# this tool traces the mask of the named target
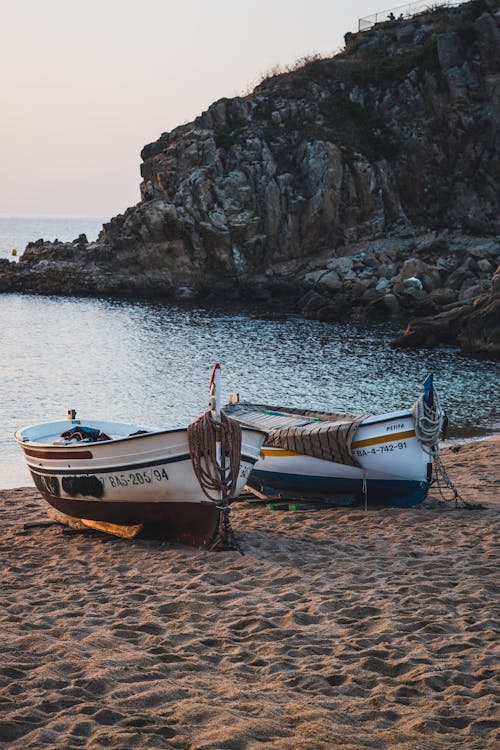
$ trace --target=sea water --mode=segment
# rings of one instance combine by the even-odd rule
[[[32,217],[8,216],[0,216],[0,258],[6,258],[13,260],[21,255],[28,243],[40,239],[51,241],[57,239],[64,242],[75,240],[81,233],[86,233],[88,241],[92,241],[96,239],[102,227],[103,218],[42,216]]]
[[[13,434],[17,428],[40,422],[66,418],[68,409],[77,409],[77,416],[138,423],[146,427],[181,427],[206,409],[210,371],[217,361],[222,367],[223,400],[236,390],[242,400],[323,410],[379,413],[412,406],[421,391],[421,384],[429,371],[433,371],[440,398],[450,418],[450,436],[458,437],[484,435],[500,431],[499,362],[462,357],[455,349],[393,350],[386,344],[400,329],[390,325],[323,323],[292,317],[278,321],[251,312],[172,305],[152,300],[135,301],[89,298],[68,298],[0,293],[0,488],[32,484]]]

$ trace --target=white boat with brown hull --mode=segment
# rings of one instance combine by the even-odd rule
[[[159,527],[166,538],[187,544],[206,545],[217,534],[222,496],[217,489],[205,489],[201,486],[192,457],[187,429],[152,430],[133,424],[74,418],[25,427],[16,432],[15,437],[22,450],[35,485],[48,503],[56,509],[73,518],[124,525],[149,524]],[[261,430],[243,427],[241,431],[241,449],[238,466],[234,467],[234,497],[241,492],[259,455],[266,433]],[[210,469],[209,463],[201,456],[201,469]],[[222,473],[227,475],[230,469],[228,462]]]

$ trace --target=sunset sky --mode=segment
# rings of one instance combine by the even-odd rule
[[[343,4],[325,0],[255,0],[246,4],[235,0],[134,0],[19,0],[2,6],[0,34],[0,85],[2,108],[0,148],[0,215],[59,215],[111,217],[139,200],[140,148],[174,127],[192,119],[216,100],[246,93],[274,66],[291,64],[299,58],[313,53],[332,54],[342,49],[344,32],[357,30],[358,18],[390,7],[392,3],[378,5],[372,0],[358,0]]]

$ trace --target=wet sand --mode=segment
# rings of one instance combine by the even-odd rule
[[[200,750],[248,750],[255,748],[375,750],[457,748],[483,750],[500,746],[498,637],[500,490],[500,439],[496,438],[443,451],[443,460],[466,500],[486,505],[483,511],[440,507],[436,491],[416,509],[338,509],[314,511],[274,511],[242,501],[233,507],[232,524],[244,552],[206,552],[143,537],[128,541],[97,533],[68,533],[61,525],[23,529],[23,523],[46,519],[47,506],[33,488],[0,491],[0,550],[2,565],[0,692],[0,747],[15,750],[50,748],[168,748]]]

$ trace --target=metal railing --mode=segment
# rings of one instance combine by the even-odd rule
[[[417,2],[382,11],[364,18],[358,19],[358,31],[365,31],[371,28],[376,24],[381,22],[403,20],[421,12],[428,10],[429,12],[441,6],[447,6],[452,7],[462,4],[455,1],[443,0],[434,3],[427,1]]]

